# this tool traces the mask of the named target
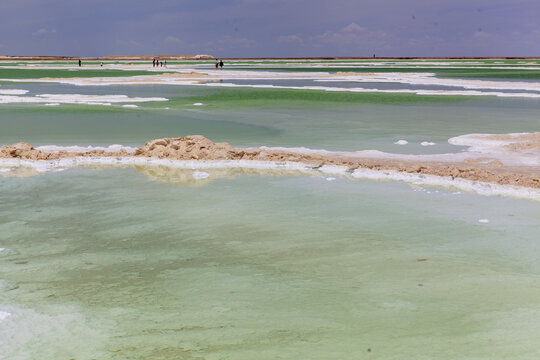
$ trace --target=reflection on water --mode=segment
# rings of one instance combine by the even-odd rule
[[[212,181],[220,179],[232,179],[243,176],[323,176],[322,173],[315,171],[303,171],[283,169],[261,169],[239,168],[229,168],[196,170],[175,168],[164,166],[135,166],[136,171],[147,176],[149,179],[161,181],[171,184],[178,184],[194,186],[198,186],[205,185]]]
[[[0,310],[12,314],[0,323],[0,346],[8,358],[57,358],[212,359],[272,359],[283,357],[318,359],[360,357],[413,359],[422,358],[453,359],[463,357],[517,359],[538,356],[536,341],[540,334],[537,279],[540,273],[538,241],[540,210],[538,203],[495,197],[485,197],[441,191],[414,191],[404,184],[293,176],[244,176],[249,170],[211,171],[206,186],[170,186],[161,180],[192,184],[193,171],[154,167],[99,170],[78,169],[26,178],[0,178],[0,247],[12,252],[0,258],[0,279],[11,285],[0,288]]]

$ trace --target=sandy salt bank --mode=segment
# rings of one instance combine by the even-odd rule
[[[358,178],[398,180],[416,184],[449,187],[490,195],[505,195],[540,200],[540,132],[509,134],[470,134],[449,139],[450,144],[468,146],[468,150],[456,153],[429,155],[406,155],[385,153],[373,150],[350,152],[337,152],[299,148],[280,148],[274,147],[240,148],[224,143],[215,143],[200,135],[172,138],[155,139],[138,148],[115,145],[107,147],[77,147],[43,146],[35,148],[27,143],[0,146],[0,174],[4,176],[26,176],[73,167],[126,166],[163,166],[172,168],[193,169],[245,168],[262,170],[281,169],[321,175],[331,174]],[[199,174],[195,178],[208,178]]]

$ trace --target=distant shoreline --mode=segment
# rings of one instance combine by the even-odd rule
[[[0,61],[8,60],[27,61],[59,60],[68,61],[75,61],[79,59],[87,61],[113,61],[117,60],[134,61],[150,61],[155,58],[159,58],[161,60],[214,60],[215,58],[211,55],[119,55],[99,57],[87,57],[65,56],[14,56],[0,55]]]
[[[75,61],[79,59],[87,61],[114,61],[118,60],[127,61],[147,61],[156,58],[164,60],[215,60],[216,58],[211,55],[120,55],[97,57],[56,56],[16,56],[0,55],[0,61],[12,60],[21,61],[41,61],[45,60]],[[504,56],[502,57],[226,57],[220,58],[226,60],[374,60],[465,60],[539,60],[540,57],[518,57]]]

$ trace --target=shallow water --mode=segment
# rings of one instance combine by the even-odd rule
[[[416,96],[397,96],[393,94],[381,94],[374,97],[355,95],[359,102],[350,101],[349,94],[338,95],[304,90],[217,89],[187,86],[155,85],[121,86],[81,86],[46,84],[18,84],[3,87],[29,90],[28,95],[46,94],[127,95],[131,97],[167,97],[168,102],[137,103],[137,109],[122,108],[122,103],[109,106],[64,104],[50,108],[41,104],[5,104],[0,107],[0,143],[6,144],[23,141],[38,145],[103,145],[118,144],[138,146],[153,138],[201,134],[215,141],[225,141],[237,146],[302,146],[312,148],[334,150],[362,150],[371,149],[399,153],[439,153],[461,151],[460,147],[449,145],[446,141],[452,137],[470,133],[486,132],[499,133],[536,131],[538,127],[537,113],[540,109],[540,102],[535,99],[514,99],[459,97],[451,99]],[[410,142],[406,147],[393,144],[402,139]],[[435,142],[437,146],[420,146],[422,141]],[[200,102],[204,106],[192,106]]]
[[[483,196],[404,184],[307,175],[289,172],[276,176],[253,170],[229,169],[192,170],[137,166],[111,169],[71,169],[23,178],[24,170],[0,172],[0,359],[350,359],[530,359],[539,358],[540,299],[540,202]],[[131,97],[166,97],[168,102],[137,103],[138,108],[90,105],[0,104],[0,145],[24,141],[37,145],[140,145],[149,139],[199,134],[237,146],[282,146],[337,150],[373,149],[397,153],[444,153],[464,150],[446,142],[451,137],[471,133],[500,133],[538,131],[540,100],[466,97],[330,93],[307,90],[245,89],[163,85],[93,86],[18,83],[0,85],[0,89],[25,89],[30,97],[39,94],[127,95]],[[435,142],[436,146],[420,146],[421,141]],[[398,140],[408,140],[405,146],[393,144]]]
[[[72,170],[29,178],[1,178],[0,246],[12,251],[0,260],[0,277],[15,289],[0,292],[0,310],[12,313],[1,324],[0,331],[16,340],[0,337],[6,358],[33,358],[47,345],[43,358],[202,358],[269,359],[284,357],[323,359],[354,355],[386,359],[457,358],[523,359],[539,356],[536,340],[540,334],[538,296],[539,256],[540,208],[538,203],[455,193],[441,190],[414,188],[398,183],[298,177],[243,176],[217,179],[202,186],[177,185],[145,177],[145,169]]]

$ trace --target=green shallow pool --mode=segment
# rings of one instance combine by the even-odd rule
[[[531,359],[540,355],[537,344],[540,312],[539,260],[540,204],[497,197],[484,197],[432,189],[415,189],[401,183],[361,181],[290,176],[244,175],[238,172],[211,172],[207,181],[195,182],[192,171],[141,168],[131,169],[90,170],[75,169],[28,178],[0,178],[0,247],[7,249],[0,258],[0,311],[12,313],[0,323],[0,344],[5,358],[61,359],[272,359],[281,358],[314,359],[344,358],[405,359]]]
[[[397,153],[439,153],[459,151],[458,147],[448,145],[447,140],[452,137],[470,133],[501,133],[537,131],[540,102],[536,99],[505,99],[494,97],[438,96],[425,96],[406,94],[341,93],[308,90],[219,88],[161,85],[115,86],[76,86],[52,84],[13,84],[6,88],[29,90],[28,96],[44,94],[126,95],[132,97],[163,97],[170,101],[136,103],[139,108],[133,109],[122,108],[122,103],[109,106],[87,105],[63,105],[51,107],[40,104],[0,104],[0,145],[24,141],[36,145],[103,145],[118,144],[139,146],[150,139],[200,134],[214,141],[225,141],[237,146],[269,146],[304,147],[333,150],[360,150],[373,149]],[[401,138],[410,142],[407,146],[394,145]],[[420,146],[422,141],[435,142],[436,146]],[[200,102],[204,106],[193,106]]]

